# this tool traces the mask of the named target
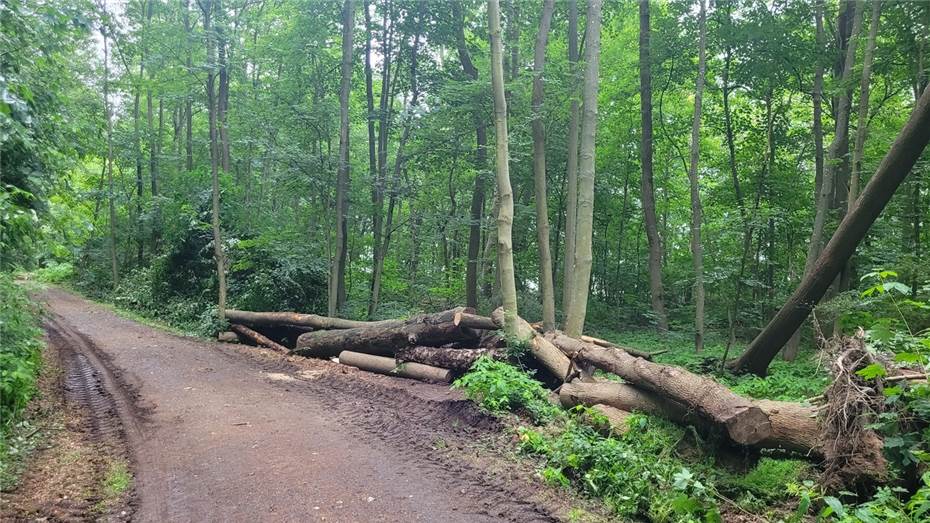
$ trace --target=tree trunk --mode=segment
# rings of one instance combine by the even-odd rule
[[[420,345],[437,346],[457,341],[477,339],[477,335],[472,331],[454,324],[453,320],[456,313],[464,310],[460,308],[431,314],[420,315],[401,321],[394,321],[379,325],[338,330],[316,331],[302,334],[298,339],[294,353],[299,355],[325,358],[334,356],[343,350],[385,355],[393,355],[397,349],[411,345]]]
[[[599,62],[600,48],[601,0],[589,0],[586,21],[585,66],[578,175],[578,184],[576,230],[575,236],[574,269],[570,307],[566,312],[565,331],[568,336],[577,337],[581,335],[584,327],[591,278],[592,264],[593,219],[595,164],[595,142],[598,113]]]
[[[628,347],[616,345],[601,339],[583,336],[579,339],[573,338],[557,331],[550,331],[544,334],[546,339],[556,346],[564,353],[570,357],[573,357],[585,349],[607,348],[618,349],[623,351],[633,356],[648,360],[652,360],[652,354]]]
[[[811,272],[804,277],[797,289],[741,357],[732,363],[731,367],[738,372],[748,372],[759,375],[764,375],[770,362],[788,339],[798,328],[824,294],[902,182],[906,178],[930,139],[930,90],[925,90],[898,136],[859,198],[855,207],[845,216],[829,242],[816,261]]]
[[[562,386],[559,391],[560,403],[568,408],[578,405],[594,406],[600,404],[605,404],[621,410],[642,412],[664,417],[680,424],[691,425],[704,429],[708,428],[712,425],[681,404],[654,393],[626,384],[604,381],[592,383],[583,383],[576,381]],[[822,456],[820,431],[814,408],[794,403],[765,400],[758,400],[751,402],[767,415],[771,426],[771,434],[753,445],[761,448],[782,449],[805,454],[815,458]]]
[[[215,35],[211,23],[214,7],[213,0],[207,0],[200,4],[203,12],[203,24],[206,37],[208,69],[206,83],[211,166],[212,196],[212,210],[211,217],[218,288],[218,314],[220,321],[225,321],[226,292],[225,267],[225,257],[222,239],[220,220],[219,157],[221,153],[218,143],[215,82],[216,78],[216,46]]]
[[[230,324],[230,329],[234,332],[244,337],[253,341],[259,345],[269,348],[280,353],[287,354],[291,351],[288,348],[245,326],[237,324]]]
[[[806,258],[804,274],[805,278],[813,270],[814,264],[821,252],[826,224],[834,198],[837,169],[843,160],[840,156],[844,144],[848,142],[849,98],[848,90],[841,89],[836,110],[836,134],[828,149],[817,197],[815,216]],[[846,56],[840,83],[845,84],[851,75],[856,53],[858,28],[861,20],[860,0],[856,0],[854,10],[853,31],[846,49]],[[801,333],[794,331],[784,354],[784,359],[793,360],[797,356]],[[814,88],[815,104],[819,103],[817,95],[822,89],[822,66],[818,64],[815,74],[815,83]],[[823,30],[821,16],[822,2],[818,1],[816,6],[817,34],[822,36]],[[819,112],[815,109],[815,140],[819,134],[822,145],[822,129],[818,129]],[[818,42],[823,38],[819,35]]]
[[[340,363],[351,366],[367,371],[381,374],[434,382],[449,383],[452,379],[452,372],[446,369],[415,363],[401,363],[392,358],[383,357],[348,351],[341,351],[338,356]]]
[[[106,122],[106,132],[107,154],[105,168],[107,175],[108,188],[109,232],[109,249],[112,283],[114,289],[118,283],[119,278],[116,248],[117,243],[116,232],[115,193],[113,174],[113,138],[112,105],[109,99],[109,32],[106,26],[107,20],[106,4],[103,4],[103,23],[101,27],[101,31],[104,44],[104,72],[103,93]]]
[[[366,35],[364,69],[366,92],[368,145],[369,161],[369,176],[372,181],[372,195],[373,209],[372,213],[373,235],[372,247],[373,251],[373,265],[376,266],[379,259],[381,224],[382,191],[379,184],[376,149],[375,118],[373,87],[373,73],[371,61],[371,56],[373,35],[370,8],[370,2],[366,0],[363,5]],[[378,306],[372,303],[374,299],[374,275],[372,275],[371,294],[369,305],[369,319],[373,314],[373,310]]]
[[[701,352],[704,346],[705,300],[703,258],[703,246],[701,234],[702,211],[698,169],[700,146],[700,136],[702,101],[706,69],[706,16],[704,0],[699,0],[699,51],[698,74],[696,82],[694,101],[694,113],[691,138],[689,173],[691,204],[691,246],[695,276],[694,289],[695,319],[695,352]]]
[[[549,237],[549,225],[546,178],[545,125],[542,119],[542,107],[544,95],[544,83],[543,76],[548,38],[554,6],[554,0],[544,0],[535,49],[533,82],[532,109],[533,164],[536,214],[537,241],[539,257],[539,278],[544,327],[548,330],[555,329],[555,306],[552,262]]]
[[[332,260],[329,286],[328,309],[329,316],[334,316],[343,308],[345,301],[345,274],[348,244],[347,232],[347,197],[350,171],[349,154],[349,97],[351,86],[353,51],[354,13],[354,0],[345,0],[343,8],[342,47],[340,102],[339,166],[337,175],[336,198],[336,252]]]
[[[477,308],[478,301],[479,262],[481,247],[482,221],[485,199],[485,187],[484,180],[487,163],[487,132],[484,116],[479,110],[474,113],[476,136],[475,165],[475,183],[470,208],[469,238],[467,249],[466,274],[465,279],[466,307]],[[471,59],[465,38],[464,29],[464,14],[460,0],[455,0],[451,6],[456,23],[456,48],[465,75],[473,81],[478,80],[479,74]]]
[[[459,372],[465,372],[469,370],[477,359],[483,356],[499,358],[499,353],[485,348],[477,349],[467,349],[445,348],[418,346],[402,347],[396,351],[395,358],[398,363],[413,362],[448,369]]]
[[[641,136],[642,202],[644,221],[649,247],[649,279],[653,313],[656,317],[657,327],[660,332],[666,332],[669,328],[664,302],[664,294],[662,280],[662,241],[659,235],[655,203],[653,173],[652,93],[650,51],[650,15],[649,0],[639,0],[640,35],[639,39],[641,122],[642,127]]]
[[[571,362],[568,357],[548,340],[534,330],[532,326],[517,315],[514,322],[515,330],[513,336],[517,339],[528,342],[530,352],[535,359],[555,376],[558,380],[566,380],[571,372]],[[505,324],[505,316],[504,309],[498,308],[492,314],[492,318],[499,328],[503,328]]]
[[[230,139],[228,129],[229,83],[229,70],[227,45],[228,41],[225,31],[225,11],[222,4],[222,0],[216,0],[216,13],[219,18],[216,27],[218,58],[218,72],[217,121],[219,165],[223,172],[228,172],[230,168]]]
[[[574,261],[577,209],[577,196],[578,182],[577,178],[578,160],[578,143],[580,131],[579,118],[579,103],[573,88],[571,94],[567,145],[566,188],[566,205],[565,246],[562,298],[562,307],[563,313],[569,310],[573,291],[573,281],[575,272]],[[575,85],[574,79],[578,69],[577,65],[579,54],[577,21],[578,17],[577,0],[568,0],[568,57],[572,78],[568,85]]]
[[[192,96],[189,91],[185,97],[184,119],[185,123],[185,168],[188,173],[193,170],[193,125]],[[190,22],[190,0],[182,0],[182,18],[186,37],[184,44],[186,55],[186,67],[188,71],[194,71],[193,67],[192,48],[191,44],[192,38],[192,30]]]
[[[512,230],[514,210],[514,204],[509,172],[509,150],[507,120],[507,106],[504,90],[500,13],[499,0],[488,0],[488,18],[491,47],[491,72],[494,101],[496,144],[496,163],[499,206],[497,218],[497,236],[498,270],[501,281],[501,297],[506,321],[503,329],[510,335],[516,335],[518,314],[512,243]]]
[[[369,322],[344,319],[340,318],[290,312],[255,312],[231,309],[227,310],[227,319],[231,322],[256,326],[298,326],[321,330],[334,329],[344,329],[368,327],[383,327],[400,324],[402,320],[388,320]]]
[[[748,400],[735,394],[726,387],[709,378],[702,377],[677,367],[662,365],[638,358],[616,349],[596,348],[586,348],[575,356],[575,360],[615,374],[632,384],[676,401],[724,427],[734,442],[747,445],[756,443],[770,436],[771,426],[766,414]]]

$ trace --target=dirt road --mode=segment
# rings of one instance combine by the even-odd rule
[[[68,371],[70,392],[92,408],[94,431],[117,432],[127,446],[135,478],[134,521],[545,521],[567,517],[571,501],[532,478],[532,469],[504,456],[505,437],[497,423],[447,387],[367,374],[329,362],[286,357],[252,347],[206,342],[174,335],[127,320],[106,309],[62,290],[48,289],[42,297],[47,301],[49,341],[70,354]]]

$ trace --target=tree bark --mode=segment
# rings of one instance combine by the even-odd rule
[[[497,218],[497,236],[498,270],[501,281],[501,298],[506,320],[503,328],[509,335],[516,335],[518,315],[512,243],[512,230],[514,210],[513,194],[510,181],[509,168],[509,150],[507,120],[507,106],[504,89],[500,12],[499,0],[488,0],[488,18],[491,47],[491,72],[494,103],[495,123],[497,185],[498,189],[499,207]]]
[[[109,31],[107,27],[109,21],[105,2],[103,7],[101,31],[104,45],[104,72],[103,93],[106,124],[106,135],[107,153],[105,168],[107,175],[108,190],[109,232],[109,250],[112,281],[112,286],[115,288],[119,280],[118,266],[116,250],[117,241],[116,232],[115,189],[113,175],[113,130],[112,105],[109,98],[109,87],[110,83],[109,70]]]
[[[527,341],[532,356],[558,379],[566,380],[571,372],[571,361],[555,346],[548,340],[536,332],[531,325],[517,315],[514,323],[516,328],[514,334],[515,338]],[[506,321],[503,308],[498,308],[492,314],[492,320],[502,329]]]
[[[554,0],[544,0],[534,55],[532,110],[533,161],[536,217],[537,239],[540,274],[539,278],[544,327],[548,330],[555,329],[555,305],[552,262],[549,237],[549,224],[546,179],[545,127],[542,117],[542,107],[544,95],[544,82],[543,77],[548,37],[554,6]]]
[[[570,357],[573,357],[582,351],[586,349],[608,348],[621,350],[633,356],[649,360],[652,358],[652,354],[628,347],[616,345],[601,339],[583,336],[579,339],[573,338],[557,331],[551,331],[544,334],[545,338],[560,349],[564,353]]]
[[[342,351],[338,355],[340,363],[375,373],[414,379],[425,381],[448,383],[453,378],[450,370],[412,362],[406,363],[397,362],[394,358],[383,357],[362,353],[347,351]]]
[[[316,331],[303,334],[298,338],[294,353],[299,355],[325,358],[334,356],[344,350],[392,356],[397,349],[411,345],[438,346],[457,341],[476,339],[477,335],[474,331],[455,325],[453,321],[455,314],[464,310],[460,308],[431,314],[415,316],[406,320],[386,322],[380,325],[337,330]]]
[[[562,312],[569,310],[573,291],[573,281],[575,272],[574,261],[577,208],[577,195],[578,143],[580,131],[579,118],[579,103],[574,89],[572,89],[570,107],[567,146],[566,187],[566,208],[564,265],[562,297]],[[575,85],[574,78],[577,73],[579,53],[577,24],[578,18],[577,0],[568,0],[568,52],[569,68],[572,78],[568,85]]]
[[[336,251],[331,264],[328,303],[328,316],[334,316],[344,307],[346,294],[345,285],[345,275],[348,245],[347,230],[347,197],[350,171],[349,154],[349,96],[351,87],[353,52],[354,12],[354,0],[345,0],[343,8],[342,47],[340,102],[339,164],[337,175],[335,212],[336,216]]]
[[[639,0],[640,35],[639,40],[641,119],[642,130],[641,134],[642,204],[644,216],[644,223],[649,246],[649,254],[648,261],[650,289],[653,313],[656,317],[657,327],[660,332],[666,332],[669,328],[664,302],[664,293],[662,281],[662,241],[659,235],[655,204],[653,173],[652,93],[650,46],[650,15],[649,0]]]
[[[485,348],[475,349],[463,349],[417,346],[399,348],[396,352],[395,356],[397,363],[412,362],[448,369],[459,372],[465,372],[469,370],[477,359],[483,356],[497,358],[501,357],[497,352]]]
[[[269,348],[277,352],[285,354],[290,353],[290,349],[276,342],[256,331],[245,326],[237,324],[230,324],[230,329],[234,332],[244,337],[253,341],[259,345]]]
[[[798,328],[824,294],[900,185],[908,175],[930,139],[930,90],[925,90],[916,105],[910,117],[859,198],[855,207],[845,216],[829,242],[816,261],[811,272],[805,276],[797,289],[760,334],[754,340],[744,354],[730,365],[735,371],[764,375],[770,362],[788,339]]]
[[[605,404],[624,411],[642,412],[663,417],[680,424],[691,425],[704,429],[710,428],[712,424],[681,404],[654,393],[626,384],[605,381],[586,383],[576,381],[562,386],[559,391],[560,403],[568,408],[578,405],[591,406]],[[817,458],[823,455],[819,426],[814,408],[794,403],[755,399],[752,403],[767,415],[772,429],[770,435],[754,444],[755,447],[788,450]]]
[[[203,14],[203,24],[206,37],[208,68],[206,86],[207,96],[211,167],[212,195],[212,209],[211,218],[218,287],[218,316],[221,321],[225,321],[226,294],[225,263],[225,256],[222,239],[220,220],[219,157],[221,153],[218,142],[217,129],[217,111],[215,86],[216,74],[216,47],[215,32],[211,26],[212,17],[215,7],[213,0],[206,0],[200,4]]]
[[[823,143],[822,110],[824,67],[819,55],[823,49],[824,43],[823,10],[823,0],[815,0],[816,48],[818,55],[816,61],[812,95],[813,107],[813,118],[812,131],[815,147],[815,212],[819,212],[825,191],[827,195],[832,193],[832,179],[826,192],[823,187],[824,179],[824,152]],[[796,330],[789,340],[784,350],[783,357],[786,361],[793,361],[798,355],[801,335],[800,330]],[[805,262],[805,275],[809,272],[808,267],[811,262],[811,254],[816,241],[818,254],[819,252],[819,245],[822,241],[822,236],[815,237],[817,225],[817,219],[815,214],[815,222]]]
[[[371,322],[351,320],[334,317],[321,316],[312,314],[304,314],[292,312],[255,312],[230,309],[227,312],[227,319],[232,322],[257,326],[276,326],[285,325],[306,327],[319,330],[336,329],[345,329],[365,327],[382,327],[399,324],[403,320],[387,320]]]
[[[581,335],[584,327],[592,267],[592,256],[596,129],[597,129],[601,14],[602,0],[589,0],[586,19],[585,70],[584,75],[578,177],[577,211],[574,258],[574,271],[570,306],[566,313],[565,331],[568,336],[577,337]]]
[[[749,401],[711,379],[696,375],[680,368],[657,364],[628,354],[618,349],[596,348],[584,348],[575,356],[575,360],[615,374],[632,384],[672,399],[704,416],[723,427],[734,442],[747,445],[757,443],[771,435],[771,426],[767,415]]]
[[[692,127],[689,170],[691,209],[691,246],[695,280],[694,285],[695,321],[695,352],[701,352],[704,345],[705,299],[703,259],[703,246],[701,234],[702,211],[698,168],[700,148],[700,136],[702,101],[706,70],[706,13],[704,0],[699,0],[699,50],[698,73],[695,90],[694,101],[694,114]]]

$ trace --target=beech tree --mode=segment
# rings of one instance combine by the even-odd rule
[[[336,188],[335,214],[336,218],[336,251],[331,264],[329,291],[328,312],[330,316],[335,316],[345,303],[345,275],[348,245],[347,202],[350,169],[349,156],[349,97],[351,86],[353,59],[354,0],[346,0],[343,6],[342,37],[341,83],[339,100],[340,104],[339,158]]]
[[[689,168],[688,172],[690,184],[691,206],[692,215],[691,222],[691,247],[695,276],[694,291],[695,313],[695,351],[701,352],[704,346],[705,300],[703,257],[703,245],[701,235],[702,212],[698,169],[700,150],[700,135],[703,91],[704,87],[706,70],[706,13],[704,0],[699,0],[699,49],[698,72],[695,89],[694,102],[694,114],[692,127]]]

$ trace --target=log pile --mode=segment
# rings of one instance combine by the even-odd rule
[[[828,459],[836,451],[823,436],[822,409],[799,403],[751,400],[740,396],[716,381],[675,366],[654,363],[652,354],[616,345],[603,339],[585,336],[576,339],[557,331],[546,332],[516,316],[517,339],[505,338],[515,347],[507,347],[500,333],[506,320],[503,309],[496,309],[489,317],[478,315],[471,309],[457,308],[403,319],[365,322],[298,313],[231,311],[226,313],[239,340],[295,355],[319,358],[338,358],[338,362],[372,372],[427,381],[447,383],[467,371],[480,356],[511,360],[518,351],[552,376],[559,402],[566,407],[585,405],[596,411],[606,433],[621,434],[628,430],[625,420],[633,412],[651,413],[705,432],[720,434],[737,446],[761,449],[778,449],[803,455],[816,460]],[[259,331],[287,326],[304,330],[289,348]],[[602,377],[612,375],[623,381],[609,381]]]

